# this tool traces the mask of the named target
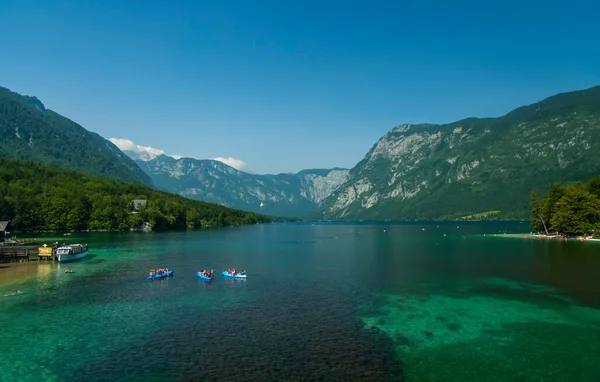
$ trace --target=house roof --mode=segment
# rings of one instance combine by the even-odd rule
[[[8,224],[9,224],[10,220],[8,221],[0,221],[0,231],[5,231]]]
[[[143,199],[135,199],[137,200],[133,200],[133,206],[136,211],[140,206],[145,206],[147,204],[147,200]]]

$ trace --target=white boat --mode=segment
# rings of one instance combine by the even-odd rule
[[[72,244],[57,248],[56,252],[56,256],[59,263],[62,263],[74,261],[81,259],[87,256],[88,252],[87,244]]]

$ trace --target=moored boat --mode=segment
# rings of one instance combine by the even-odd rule
[[[245,273],[243,274],[239,273],[233,274],[226,271],[223,271],[222,274],[222,276],[230,278],[246,278],[246,274]]]
[[[58,262],[62,263],[74,261],[81,259],[87,256],[88,252],[87,244],[72,244],[67,246],[58,247],[56,251],[56,257]]]
[[[148,276],[147,279],[151,280],[156,279],[168,277],[173,275],[173,270],[167,270],[166,272],[162,273],[156,273],[152,271],[150,271],[154,274]]]

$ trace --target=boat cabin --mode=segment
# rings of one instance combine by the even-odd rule
[[[85,244],[74,244],[70,245],[64,246],[58,248],[56,253],[59,255],[72,255],[81,253],[87,251],[87,245]]]

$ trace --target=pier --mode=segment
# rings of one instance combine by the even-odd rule
[[[10,246],[0,245],[0,263],[16,262],[35,261],[39,260],[40,261],[54,261],[55,259],[52,252],[52,247],[47,247],[49,252],[44,253],[40,253],[40,246]]]

